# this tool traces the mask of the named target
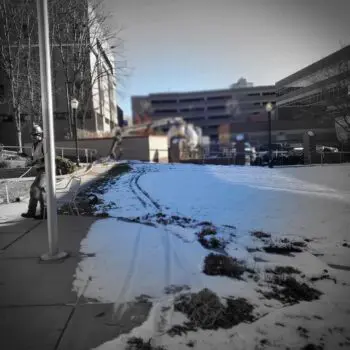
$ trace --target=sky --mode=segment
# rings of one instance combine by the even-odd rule
[[[123,84],[119,84],[118,103],[123,109],[126,116],[131,115],[130,96],[161,92],[173,92],[198,90],[223,89],[243,77],[257,85],[269,85],[339,49],[343,45],[350,45],[350,0],[105,0],[105,9],[111,16],[109,24],[115,28],[123,28],[119,35],[124,42],[123,58],[126,62],[130,73],[129,77],[123,79]]]

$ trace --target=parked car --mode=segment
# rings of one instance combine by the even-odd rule
[[[255,147],[252,147],[250,143],[249,142],[245,142],[244,145],[245,159],[246,163],[253,165],[256,160],[257,154]],[[236,142],[232,143],[232,156],[234,157],[237,155]]]
[[[303,152],[301,153],[295,148],[287,144],[277,143],[273,143],[275,144],[271,144],[271,148],[272,162],[273,165],[289,165],[300,164],[303,160]],[[254,165],[259,165],[263,166],[269,163],[269,145],[263,145],[258,148],[257,152],[257,156]]]
[[[317,145],[316,148],[316,152],[323,153],[338,153],[339,151],[339,149],[335,147],[319,145]]]

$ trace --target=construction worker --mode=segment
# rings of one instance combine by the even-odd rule
[[[115,127],[114,134],[113,143],[110,151],[110,155],[113,159],[118,160],[121,158],[122,154],[121,143],[122,145],[122,128],[118,126]]]
[[[36,168],[37,173],[34,181],[30,189],[30,198],[27,212],[22,214],[22,217],[27,218],[43,219],[45,210],[44,211],[45,188],[44,190],[45,172],[44,152],[43,137],[43,133],[42,128],[38,125],[34,124],[33,129],[31,134],[33,142],[32,149],[32,160],[31,165]],[[36,216],[37,205],[39,201],[40,205],[40,215]]]

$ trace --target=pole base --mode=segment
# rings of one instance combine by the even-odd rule
[[[50,261],[57,261],[66,259],[69,255],[67,252],[63,252],[64,251],[60,252],[56,253],[58,254],[52,255],[50,253],[46,253],[40,256],[40,260],[43,261],[49,262]]]

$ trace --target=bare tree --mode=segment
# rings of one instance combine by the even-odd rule
[[[17,134],[17,141],[20,151],[22,151],[22,136],[21,113],[37,110],[37,106],[39,83],[37,72],[34,68],[32,40],[36,24],[34,17],[35,8],[33,8],[31,0],[16,1],[10,0],[0,0],[0,69],[3,71],[9,91],[6,94],[5,101],[12,110]]]
[[[80,101],[78,115],[81,122],[81,127],[84,128],[86,120],[90,113],[98,113],[103,117],[104,113],[116,114],[115,106],[110,103],[105,106],[104,101],[114,101],[114,76],[118,77],[119,84],[126,75],[127,69],[123,60],[119,60],[122,54],[123,43],[119,36],[121,29],[113,31],[107,25],[108,16],[104,13],[102,0],[92,2],[84,0],[54,0],[51,5],[52,29],[52,34],[54,49],[54,56],[58,55],[54,69],[58,74],[62,73],[65,81],[64,87],[68,105],[68,124],[71,132],[74,121],[71,119],[69,104],[70,99],[74,97]],[[100,101],[97,108],[95,101]]]

